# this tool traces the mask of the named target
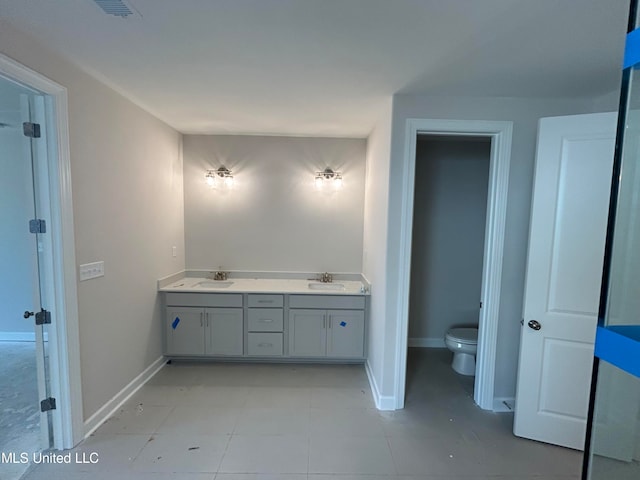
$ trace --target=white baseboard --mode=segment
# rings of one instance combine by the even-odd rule
[[[0,341],[17,342],[35,342],[35,334],[33,331],[29,332],[10,332],[0,331]]]
[[[32,331],[28,332],[10,332],[0,331],[0,341],[13,342],[35,342],[35,332]],[[44,338],[46,342],[48,339],[48,333],[44,331]]]
[[[493,407],[492,410],[497,413],[504,412],[513,412],[515,409],[515,397],[494,397]]]
[[[90,435],[109,418],[134,394],[162,368],[166,363],[164,356],[161,356],[106,403],[88,419],[84,423],[84,439]]]
[[[376,407],[378,410],[385,411],[396,410],[396,404],[395,397],[391,396],[385,396],[381,395],[371,368],[369,361],[367,360],[365,364],[365,370],[367,374],[373,396]]]
[[[408,346],[411,347],[434,348],[446,348],[444,338],[432,337],[414,337],[408,339]]]

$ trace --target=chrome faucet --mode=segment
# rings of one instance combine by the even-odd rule
[[[228,274],[229,272],[222,271],[218,271],[216,272],[211,272],[210,278],[217,281],[223,281],[228,279]]]
[[[327,272],[323,273],[322,273],[319,278],[319,281],[323,283],[330,283],[334,280],[333,279],[332,275]]]

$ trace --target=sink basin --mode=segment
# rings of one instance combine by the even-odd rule
[[[235,282],[231,281],[221,281],[207,280],[205,281],[201,281],[192,286],[195,286],[193,287],[208,288],[227,288],[231,286]]]
[[[337,291],[341,291],[345,289],[344,284],[338,283],[327,283],[315,282],[308,284],[309,289],[316,290]]]

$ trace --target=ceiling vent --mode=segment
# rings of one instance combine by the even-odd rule
[[[107,14],[123,18],[132,17],[141,17],[140,13],[132,6],[128,3],[123,0],[94,0],[95,3]]]

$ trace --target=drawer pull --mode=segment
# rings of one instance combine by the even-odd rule
[[[265,304],[269,304],[273,303],[273,300],[258,300],[257,304],[258,303]]]
[[[271,343],[262,342],[257,345],[259,347],[273,347],[273,344]]]
[[[262,318],[258,321],[262,322],[267,323],[272,323],[274,320],[270,318]]]

